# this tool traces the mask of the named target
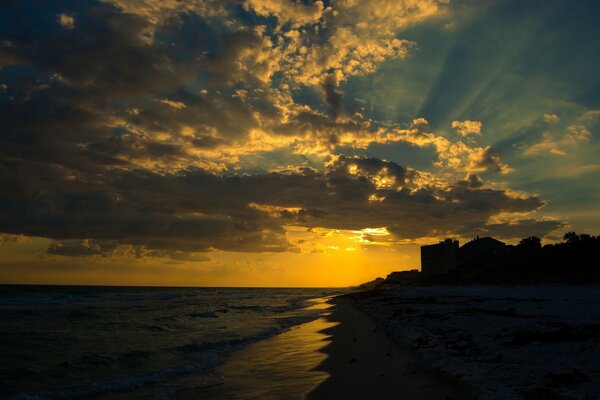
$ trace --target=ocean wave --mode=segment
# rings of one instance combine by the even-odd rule
[[[316,319],[320,314],[312,313],[308,315],[282,318],[278,319],[278,326],[265,329],[258,334],[215,341],[205,341],[190,343],[172,348],[171,351],[193,355],[197,361],[168,368],[159,369],[110,380],[90,382],[84,382],[69,386],[61,390],[36,393],[22,393],[9,398],[11,400],[47,400],[62,399],[66,400],[84,397],[106,395],[116,392],[132,391],[189,374],[202,373],[214,368],[223,363],[232,352],[245,347],[250,344],[276,335],[296,325]],[[94,354],[85,356],[73,362],[69,362],[67,367],[77,370],[88,369],[109,369],[127,367],[144,361],[156,355],[153,351],[133,351],[128,353],[118,354]],[[168,399],[168,394],[158,395]]]
[[[186,315],[190,317],[201,318],[218,318],[218,315],[214,312],[193,312],[195,313],[190,313]]]
[[[282,332],[281,328],[274,327],[263,330],[260,334],[255,335],[213,341],[205,341],[190,343],[173,348],[174,351],[189,353],[193,353],[204,352],[208,350],[223,349],[235,350],[248,344],[259,340],[268,338]]]
[[[51,305],[73,303],[106,302],[111,301],[126,302],[149,301],[163,301],[183,298],[182,294],[167,292],[160,293],[56,293],[49,295],[43,295],[37,294],[13,296],[0,297],[0,305],[9,306],[44,305]]]
[[[91,382],[84,382],[69,386],[59,391],[52,391],[36,393],[22,393],[9,398],[9,400],[47,400],[62,399],[66,400],[84,397],[106,395],[116,392],[132,391],[186,375],[206,372],[222,364],[231,353],[257,341],[272,337],[286,329],[273,327],[263,330],[259,334],[210,342],[210,341],[191,343],[176,347],[170,350],[195,356],[196,361],[167,368],[150,371],[110,380]],[[69,363],[69,367],[79,369],[95,368],[108,369],[153,357],[154,352],[145,352],[137,351],[118,355],[96,354],[82,357],[74,362]],[[165,398],[169,397],[164,393]]]
[[[231,305],[230,308],[235,310],[246,311],[262,311],[266,308],[264,306],[256,305]]]
[[[318,318],[320,312],[304,309],[316,292],[311,290],[297,291],[282,289],[168,289],[41,287],[30,286],[7,290],[0,295],[0,322],[6,329],[0,333],[0,351],[15,361],[0,370],[0,399],[64,399],[93,397],[112,398],[110,393],[133,391],[136,398],[150,398],[162,388],[180,385],[194,385],[193,376],[203,376],[221,363],[234,351],[282,332],[293,326]],[[62,304],[48,308],[47,304]]]
[[[185,364],[167,368],[155,370],[144,373],[134,374],[127,376],[110,380],[90,382],[84,382],[69,386],[61,390],[36,393],[23,393],[10,397],[9,400],[53,400],[57,399],[66,400],[104,395],[117,392],[121,392],[132,391],[147,386],[155,384],[179,377],[188,374],[201,373],[215,367],[223,362],[223,356],[214,355],[213,356],[194,363]]]
[[[130,366],[133,364],[138,364],[156,355],[156,353],[152,351],[142,351],[138,350],[119,354],[93,354],[84,356],[72,363],[74,367],[80,370],[85,368],[88,369],[99,368],[112,369],[116,367],[121,368]]]

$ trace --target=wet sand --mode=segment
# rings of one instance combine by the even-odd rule
[[[326,379],[328,374],[315,368],[328,356],[320,351],[329,341],[329,335],[323,332],[337,324],[321,318],[295,327],[283,333],[268,339],[257,342],[233,354],[231,358],[215,371],[223,376],[223,384],[206,389],[191,389],[175,394],[174,398],[182,400],[193,399],[225,399],[229,400],[256,399],[305,399],[309,392]],[[319,302],[310,308],[326,309],[331,305]]]
[[[298,327],[269,339],[251,345],[233,355],[229,361],[216,370],[224,376],[224,384],[216,387],[178,394],[177,398],[230,399],[415,399],[438,399],[445,400],[470,398],[466,389],[460,383],[443,377],[422,365],[418,356],[409,349],[393,342],[373,320],[346,300],[336,299],[329,315]]]

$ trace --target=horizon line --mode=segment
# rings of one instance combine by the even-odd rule
[[[166,285],[133,285],[111,284],[68,284],[46,283],[0,283],[0,286],[54,286],[59,287],[63,286],[72,287],[111,287],[134,288],[195,288],[218,289],[345,289],[360,285],[361,284],[345,286],[199,286],[188,286]]]

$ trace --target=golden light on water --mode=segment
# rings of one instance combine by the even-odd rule
[[[237,353],[234,358],[219,368],[219,372],[223,374],[226,384],[206,393],[202,398],[213,399],[221,399],[225,398],[233,400],[268,398],[274,399],[303,398],[311,391],[328,378],[329,374],[316,368],[328,357],[321,350],[330,343],[329,336],[325,331],[338,325],[340,322],[331,322],[324,318],[319,318],[266,340],[255,343]],[[322,299],[318,303],[309,308],[325,310],[331,306]]]

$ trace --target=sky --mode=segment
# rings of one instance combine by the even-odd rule
[[[449,237],[465,242],[476,236],[492,236],[511,244],[534,234],[547,243],[561,241],[565,232],[600,234],[600,6],[597,1],[465,0],[296,1],[292,0],[8,0],[0,2],[0,283],[214,286],[341,286],[357,284],[394,271],[420,268],[419,247]]]

